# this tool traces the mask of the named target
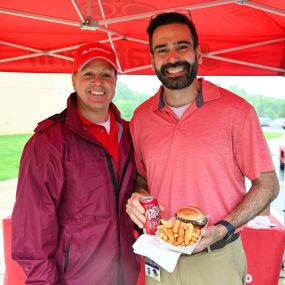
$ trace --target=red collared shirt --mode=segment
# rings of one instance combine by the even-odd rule
[[[214,224],[228,215],[246,195],[244,176],[252,180],[259,177],[260,173],[274,170],[270,152],[267,145],[255,111],[252,106],[240,97],[201,78],[202,90],[179,121],[170,108],[166,106],[160,89],[156,94],[137,108],[130,123],[130,127],[135,151],[137,171],[147,180],[151,196],[155,196],[160,203],[166,207],[161,216],[166,219],[175,215],[177,210],[189,204],[199,207],[206,213],[210,215],[209,225]]]
[[[112,110],[109,109],[110,119],[110,131],[109,135],[108,133],[104,126],[90,122],[89,120],[84,117],[78,112],[77,112],[80,119],[83,123],[87,130],[102,144],[105,149],[111,156],[113,160],[117,177],[118,175],[119,155],[118,134],[118,127],[115,121],[115,117],[112,111]]]

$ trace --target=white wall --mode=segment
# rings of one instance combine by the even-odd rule
[[[17,73],[0,73],[0,134],[32,133],[38,122],[56,113],[60,112],[65,108],[68,95],[73,91],[71,81],[71,75],[67,74],[39,74]]]

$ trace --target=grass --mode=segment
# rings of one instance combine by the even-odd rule
[[[18,174],[18,169],[22,151],[26,142],[31,136],[31,134],[19,134],[17,135],[4,135],[0,136],[0,181],[16,178]]]
[[[0,136],[0,181],[17,178],[18,173],[18,169],[22,151],[26,142],[31,136],[31,134],[19,134],[17,135],[4,135]],[[283,133],[273,132],[264,132],[266,139],[270,139],[279,138],[283,135]]]
[[[283,136],[283,132],[264,132],[265,137],[267,140],[270,139],[281,138]]]

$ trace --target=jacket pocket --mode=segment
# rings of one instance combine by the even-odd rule
[[[65,250],[65,258],[64,265],[63,269],[65,275],[66,272],[68,267],[70,255],[71,243],[71,239],[70,239]]]

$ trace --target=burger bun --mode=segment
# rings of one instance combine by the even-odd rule
[[[177,219],[185,223],[191,223],[194,225],[199,225],[204,226],[207,222],[207,218],[201,209],[191,206],[186,206],[188,207],[184,207],[178,210],[176,214],[176,219]]]

